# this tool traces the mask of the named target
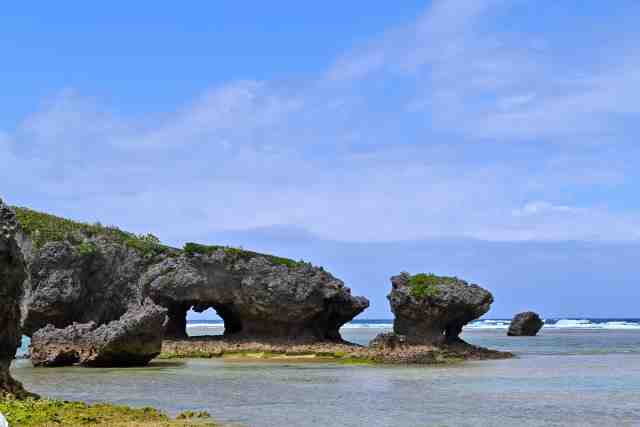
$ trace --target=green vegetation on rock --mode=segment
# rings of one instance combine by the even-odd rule
[[[422,299],[436,296],[438,293],[437,285],[444,285],[457,283],[459,279],[455,277],[440,276],[430,273],[429,274],[422,273],[410,276],[407,283],[410,288],[411,295],[418,299]]]
[[[168,248],[160,243],[158,238],[150,234],[140,236],[119,229],[113,226],[104,226],[98,223],[94,224],[82,223],[21,207],[15,207],[16,216],[22,229],[29,237],[37,249],[50,242],[68,241],[74,244],[82,255],[92,254],[97,248],[92,242],[88,242],[84,239],[102,237],[120,243],[124,243],[129,247],[146,256],[153,256],[165,252]]]
[[[193,255],[197,254],[208,255],[218,251],[224,251],[225,257],[229,258],[232,263],[241,260],[245,261],[255,257],[262,257],[275,264],[279,265],[283,265],[289,268],[295,268],[305,264],[303,261],[295,261],[291,259],[245,250],[241,248],[213,245],[204,245],[191,242],[185,244],[183,249],[186,255]]]
[[[87,426],[91,425],[118,426],[153,426],[182,427],[198,425],[216,426],[216,424],[210,423],[171,420],[164,413],[152,408],[144,408],[138,409],[108,404],[99,404],[89,405],[78,402],[66,402],[46,399],[38,400],[34,399],[18,400],[8,399],[10,400],[0,400],[0,410],[5,416],[11,426],[33,427],[59,425],[68,426]],[[203,418],[205,413],[193,413],[202,415],[196,418]]]
[[[28,208],[20,207],[14,207],[16,215],[22,229],[29,237],[37,249],[50,242],[68,241],[73,244],[77,251],[84,256],[92,255],[98,251],[97,244],[87,239],[102,238],[123,244],[145,256],[150,257],[167,252],[170,248],[162,244],[157,237],[151,234],[139,235],[124,231],[114,226],[104,226],[99,223],[92,224],[74,221],[49,214],[38,212]],[[213,245],[204,245],[190,242],[185,244],[184,253],[188,255],[202,254],[206,255],[222,250],[230,262],[245,261],[255,257],[262,257],[277,265],[283,265],[292,269],[306,264],[302,261],[295,261],[291,259],[245,250],[241,248]]]
[[[84,256],[89,256],[97,252],[98,250],[97,246],[94,242],[88,241],[83,241],[83,242],[79,244],[76,248],[78,252],[79,253]]]

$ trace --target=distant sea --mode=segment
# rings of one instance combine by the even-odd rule
[[[574,328],[585,329],[617,330],[624,329],[640,329],[640,318],[550,318],[545,320],[544,328],[549,329],[570,329]],[[356,319],[342,327],[346,329],[361,328],[393,328],[393,319]],[[481,319],[468,324],[465,329],[507,329],[511,319]],[[222,320],[188,320],[188,328],[194,328],[219,327],[223,326]]]

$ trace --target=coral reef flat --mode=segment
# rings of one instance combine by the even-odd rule
[[[222,358],[239,360],[290,361],[310,361],[319,362],[323,361],[344,363],[395,364],[439,364],[454,363],[466,360],[499,359],[514,357],[512,353],[487,349],[461,342],[437,345],[416,345],[404,346],[392,349],[382,349],[358,345],[345,342],[311,342],[305,343],[274,339],[270,340],[245,338],[232,338],[221,336],[202,336],[179,340],[164,340],[160,359],[198,358]]]
[[[239,359],[222,357],[155,360],[145,368],[85,368],[69,367],[37,369],[26,360],[16,360],[12,372],[29,390],[58,399],[156,407],[174,418],[183,411],[208,411],[216,422],[233,423],[249,427],[270,427],[282,425],[306,427],[339,426],[343,427],[436,426],[476,425],[476,419],[484,426],[593,426],[636,425],[640,419],[640,409],[636,403],[640,380],[640,330],[544,329],[535,337],[514,338],[506,336],[505,329],[465,330],[461,337],[470,344],[515,353],[516,358],[430,365],[401,365],[346,363],[282,360]],[[381,333],[390,331],[390,327],[343,328],[342,335],[347,340],[364,345]]]

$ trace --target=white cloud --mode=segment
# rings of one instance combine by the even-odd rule
[[[526,216],[546,214],[555,213],[565,213],[578,212],[580,208],[575,208],[567,206],[561,205],[555,205],[551,203],[543,201],[535,201],[526,203],[522,208],[516,209],[512,212],[516,216]]]
[[[640,215],[633,207],[621,213],[607,208],[607,195],[625,185],[640,161],[630,144],[613,139],[614,150],[595,144],[586,151],[585,141],[598,140],[619,130],[609,117],[612,113],[637,114],[638,76],[631,64],[592,72],[587,66],[580,80],[571,79],[575,69],[555,68],[545,43],[534,43],[538,36],[514,38],[499,31],[478,30],[484,19],[508,3],[495,0],[439,1],[409,26],[390,30],[370,43],[339,58],[328,70],[319,70],[317,79],[290,85],[251,81],[231,82],[211,89],[179,110],[141,118],[118,116],[72,91],[65,91],[24,120],[15,132],[0,137],[0,179],[13,184],[5,198],[79,218],[119,224],[139,232],[154,231],[173,242],[197,238],[210,232],[288,225],[304,228],[324,238],[365,241],[402,240],[439,236],[458,236],[491,240],[638,239]],[[587,193],[598,185],[606,196],[574,201],[572,194]],[[522,144],[500,143],[513,138]]]

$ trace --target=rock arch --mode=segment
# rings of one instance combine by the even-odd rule
[[[151,297],[159,304],[167,307],[169,319],[166,330],[167,338],[181,339],[186,337],[186,315],[190,308],[200,312],[212,307],[224,321],[225,335],[253,337],[323,340],[341,341],[339,328],[369,306],[368,299],[351,296],[350,291],[342,282],[320,268],[305,263],[293,267],[275,264],[266,258],[256,257],[230,262],[223,250],[209,254],[192,254],[166,260],[150,269],[143,282]]]

